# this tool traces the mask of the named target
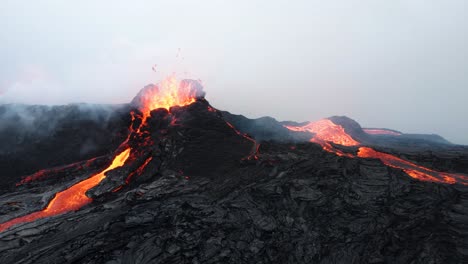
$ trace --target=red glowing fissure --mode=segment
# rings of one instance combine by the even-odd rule
[[[361,146],[360,142],[356,141],[348,134],[342,126],[338,125],[327,119],[325,119],[315,122],[311,122],[303,126],[284,126],[292,131],[309,132],[315,134],[309,141],[319,144],[326,151],[341,156],[353,158],[359,157],[362,158],[372,158],[379,159],[387,166],[394,168],[401,169],[411,177],[418,180],[449,184],[460,183],[458,184],[468,185],[468,176],[462,174],[441,172],[430,169],[416,164],[386,153],[380,152],[368,147],[359,147],[357,154],[347,153],[333,146],[330,142],[338,145],[349,146]],[[400,135],[399,133],[387,130],[374,130],[370,132],[376,134]]]
[[[254,144],[250,155],[242,159],[245,160],[258,160],[258,156],[260,145],[259,143],[258,143],[252,138],[246,134],[241,133],[241,132],[234,127],[231,123],[226,121],[226,123],[237,135],[241,136],[250,141]]]

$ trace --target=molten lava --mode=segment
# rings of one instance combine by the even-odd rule
[[[464,175],[460,174],[453,174],[442,172],[438,172],[413,163],[394,156],[393,155],[376,151],[374,149],[366,147],[360,147],[358,153],[358,157],[365,158],[378,158],[386,165],[390,167],[401,169],[413,178],[424,181],[429,181],[443,183],[453,184],[457,182],[464,184],[468,184],[468,177]]]
[[[379,152],[369,147],[360,147],[358,151],[357,155],[350,153],[346,153],[332,145],[331,143],[346,146],[360,146],[359,142],[355,140],[346,132],[342,126],[338,125],[327,119],[325,119],[315,122],[311,122],[303,126],[284,126],[290,130],[302,132],[309,132],[314,134],[310,141],[321,145],[324,150],[328,152],[333,153],[339,156],[344,156],[352,158],[358,157],[363,158],[371,158],[380,159],[385,165],[402,170],[411,177],[423,181],[427,181],[450,184],[458,183],[468,185],[468,176],[461,174],[455,174],[435,171],[386,153]],[[377,134],[402,135],[399,133],[388,130],[384,130],[372,129],[369,134]]]
[[[352,155],[335,148],[329,142],[345,146],[354,146],[359,145],[359,142],[355,141],[352,137],[345,132],[344,128],[340,126],[335,124],[331,121],[327,119],[323,119],[316,122],[311,122],[303,126],[287,126],[285,127],[293,131],[305,132],[309,132],[315,134],[315,135],[310,141],[321,145],[324,150],[334,153],[339,156],[343,156],[352,157]]]
[[[356,146],[361,144],[355,140],[349,135],[345,131],[343,127],[334,123],[330,120],[326,119],[323,119],[316,122],[311,122],[304,126],[287,126],[285,127],[293,131],[309,132],[315,134],[314,138],[317,140],[333,142],[333,143],[345,146]]]
[[[149,85],[138,94],[134,101],[142,112],[143,114],[143,123],[149,115],[151,110],[162,108],[169,110],[171,106],[185,106],[195,102],[198,97],[202,96],[202,90],[193,83],[195,82],[185,81],[179,81],[174,74],[161,81],[158,85]]]
[[[49,203],[46,208],[41,211],[36,212],[20,217],[11,220],[4,223],[0,224],[0,232],[16,224],[34,221],[34,220],[61,214],[71,211],[74,211],[79,209],[93,200],[86,196],[86,192],[90,189],[96,186],[106,177],[104,173],[123,165],[129,156],[131,148],[128,148],[115,157],[111,164],[105,169],[99,173],[94,175],[89,178],[78,183],[65,190],[58,193],[55,196]]]

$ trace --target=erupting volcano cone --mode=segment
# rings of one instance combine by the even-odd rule
[[[174,76],[170,76],[157,85],[149,85],[140,91],[130,104],[135,108],[131,113],[131,120],[128,137],[118,149],[123,149],[113,159],[112,163],[101,172],[81,181],[58,193],[54,197],[43,210],[12,219],[0,225],[0,232],[16,224],[30,222],[40,218],[48,217],[79,209],[83,206],[88,204],[93,200],[87,195],[100,196],[113,191],[114,193],[129,185],[134,178],[154,177],[166,166],[170,165],[180,171],[191,176],[203,175],[210,177],[222,172],[216,169],[226,159],[235,161],[252,154],[252,149],[257,149],[255,141],[232,128],[221,116],[204,98],[205,94],[199,82],[191,80],[177,80]],[[225,141],[224,146],[216,143],[221,141]],[[200,134],[201,129],[206,132]],[[191,137],[191,141],[186,140]]]

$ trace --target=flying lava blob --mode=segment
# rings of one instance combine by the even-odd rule
[[[379,159],[387,166],[403,170],[406,173],[411,177],[423,181],[427,181],[450,184],[458,183],[468,185],[468,175],[441,172],[435,171],[386,153],[379,152],[369,147],[363,147],[360,142],[356,141],[346,132],[344,128],[328,119],[323,119],[316,122],[310,122],[302,126],[284,126],[292,131],[309,132],[315,134],[309,141],[319,144],[326,151],[340,156],[344,156],[352,158],[360,157],[361,158],[372,158]],[[344,146],[354,146],[359,147],[357,154],[349,153],[343,151],[333,146],[331,143]],[[402,135],[399,133],[388,130],[375,130],[365,132],[371,134]]]

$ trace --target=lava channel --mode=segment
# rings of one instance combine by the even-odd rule
[[[53,199],[49,203],[45,209],[21,217],[15,218],[0,225],[0,232],[5,230],[14,225],[21,223],[31,222],[41,218],[49,217],[65,213],[71,211],[76,211],[93,200],[85,194],[88,190],[96,186],[105,178],[106,178],[105,173],[123,165],[129,156],[131,149],[127,148],[113,159],[112,163],[107,168],[95,175],[74,185],[63,191],[57,193]]]
[[[330,142],[338,145],[349,146],[359,146],[362,144],[355,140],[348,134],[346,132],[342,126],[338,125],[327,119],[323,119],[316,122],[311,122],[303,126],[284,126],[292,131],[309,132],[314,134],[310,141],[318,144],[326,151],[340,156],[344,156],[352,158],[360,157],[361,158],[372,158],[379,159],[387,166],[403,170],[407,174],[411,177],[418,180],[449,184],[460,183],[458,184],[468,185],[468,176],[463,174],[448,173],[436,171],[399,158],[390,154],[380,152],[368,147],[359,147],[357,155],[350,153],[346,153],[334,147]],[[385,132],[396,132],[385,130]],[[374,132],[382,134],[381,132],[372,131]]]

